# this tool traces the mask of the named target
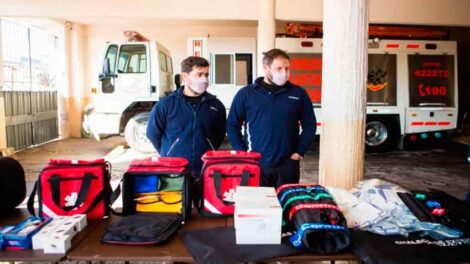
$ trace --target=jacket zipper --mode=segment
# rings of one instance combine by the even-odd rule
[[[209,138],[206,137],[206,141],[207,140],[209,144],[212,149],[212,150],[216,150],[215,149],[213,145],[209,139]]]
[[[170,156],[169,155],[173,149],[179,141],[180,138],[178,137],[173,143],[170,147],[168,151],[167,152],[166,156]]]
[[[209,101],[216,98],[210,98],[206,99],[204,96],[201,101],[197,106],[196,109],[195,109],[184,100],[184,98],[179,98],[182,100],[183,100],[185,105],[191,110],[193,114],[192,125],[192,155],[191,159],[190,164],[194,164],[195,156],[194,158],[195,146],[195,129],[196,123],[195,121],[198,110],[205,101]]]

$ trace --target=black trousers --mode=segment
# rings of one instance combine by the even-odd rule
[[[293,183],[298,183],[300,178],[300,170],[299,161],[288,158],[287,160],[282,163],[278,166],[269,168],[261,167],[261,186],[278,188],[280,186],[284,184]]]

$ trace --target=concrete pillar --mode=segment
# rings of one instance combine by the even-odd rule
[[[322,120],[320,143],[320,155],[319,170],[320,184],[328,186],[350,188],[363,178],[364,170],[364,138],[366,103],[367,53],[369,0],[328,0],[323,2],[323,27],[324,33],[323,37]]]
[[[65,60],[65,78],[66,88],[60,93],[59,100],[59,121],[61,137],[63,138],[74,137],[81,137],[81,116],[84,105],[84,26],[76,23],[65,22],[64,44]]]
[[[69,100],[71,92],[72,83],[71,78],[72,80],[72,59],[70,58],[72,51],[72,37],[71,28],[66,26],[64,21],[64,31],[63,46],[64,54],[64,77],[62,80],[64,84],[58,91],[58,107],[59,129],[59,136],[62,138],[70,138],[70,127],[69,104]]]
[[[258,21],[257,44],[257,59],[258,63],[257,70],[257,76],[263,76],[264,74],[262,62],[263,53],[275,47],[275,33],[276,28],[275,19],[275,0],[259,0],[259,17]]]
[[[2,54],[3,56],[2,41],[2,33],[1,26],[2,21],[0,18],[0,151],[5,148],[7,147],[6,130],[5,109],[4,98],[1,92],[3,89],[3,61]]]

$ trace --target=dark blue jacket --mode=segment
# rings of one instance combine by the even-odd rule
[[[274,167],[279,165],[286,160],[294,153],[304,155],[308,149],[314,138],[316,131],[316,120],[311,101],[304,89],[288,82],[273,94],[260,86],[263,77],[257,79],[254,83],[241,89],[236,95],[232,103],[228,118],[227,129],[227,133],[233,148],[237,150],[247,150],[261,153],[262,157],[259,164],[263,167]],[[302,128],[302,132],[299,136],[299,122]],[[241,132],[242,125],[244,125],[244,136]]]
[[[226,118],[226,111],[224,106],[214,95],[207,93],[195,109],[185,100],[182,92],[183,88],[180,88],[168,96],[160,100],[152,109],[149,116],[147,131],[147,136],[161,156],[185,157],[190,163],[190,169],[198,173],[202,165],[201,157],[206,151],[219,148],[225,136]]]

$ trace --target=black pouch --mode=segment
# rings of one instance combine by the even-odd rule
[[[109,225],[106,230],[101,239],[102,243],[129,245],[154,245],[164,242],[173,236],[181,225],[181,216],[174,214],[150,213],[139,213],[141,214],[130,215],[122,218]]]
[[[321,186],[313,184],[287,184],[278,188],[277,193],[279,199],[283,210],[283,219],[286,229],[290,229],[295,232],[290,238],[291,243],[295,248],[304,249],[319,254],[329,254],[338,252],[346,249],[350,243],[350,237],[346,221],[342,213],[327,190]]]
[[[470,236],[470,205],[465,202],[454,197],[442,191],[430,189],[432,191],[412,191],[412,193],[398,193],[398,195],[414,215],[422,222],[430,222],[442,224],[449,227],[458,229],[463,232],[466,236]],[[443,215],[433,215],[432,212],[433,208],[428,207],[426,202],[437,202],[445,212]],[[421,199],[417,199],[416,194],[422,194],[425,196]]]
[[[25,175],[23,168],[19,162],[12,158],[8,157],[0,157],[0,215],[6,214],[11,211],[17,206],[24,200],[26,194],[26,190]]]

